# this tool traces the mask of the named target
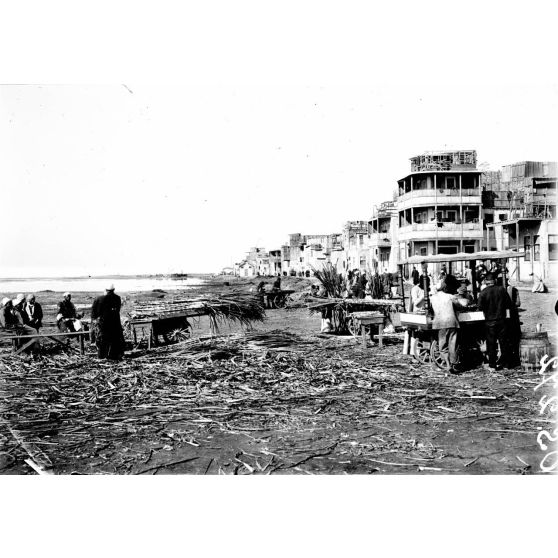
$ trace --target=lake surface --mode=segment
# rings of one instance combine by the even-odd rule
[[[85,278],[43,278],[21,279],[0,279],[0,293],[4,295],[45,291],[64,292],[77,292],[84,291],[103,292],[109,284],[114,284],[116,292],[147,291],[158,289],[169,291],[189,288],[205,283],[202,278],[187,278],[181,279],[138,277],[115,277],[109,278],[87,277]]]

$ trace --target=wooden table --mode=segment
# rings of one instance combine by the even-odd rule
[[[81,354],[85,354],[85,349],[84,342],[85,338],[89,336],[90,331],[82,331],[78,332],[52,333],[40,334],[42,333],[23,335],[13,335],[7,336],[4,338],[10,340],[14,343],[15,354],[20,354],[38,340],[47,338],[52,340],[65,347],[68,347],[68,343],[63,341],[65,338],[67,342],[72,337],[78,337],[80,344],[80,350]],[[19,340],[27,340],[21,347],[17,348],[16,343]]]
[[[356,323],[356,324],[360,326],[363,346],[365,348],[367,347],[366,330],[367,325],[378,325],[378,338],[379,348],[383,347],[383,332],[385,316],[382,313],[367,311],[361,312],[354,312],[349,315]],[[373,334],[371,330],[370,337],[373,341]]]

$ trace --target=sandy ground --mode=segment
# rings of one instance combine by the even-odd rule
[[[320,318],[303,307],[268,311],[265,322],[254,325],[253,331],[272,334],[276,331],[295,333],[300,342],[287,349],[306,361],[304,379],[290,368],[286,382],[300,383],[306,396],[297,397],[295,389],[285,385],[278,390],[255,384],[235,386],[235,394],[253,391],[260,412],[270,419],[266,422],[255,420],[252,427],[234,417],[242,413],[242,405],[223,426],[210,418],[204,422],[176,421],[164,425],[156,435],[145,438],[133,436],[122,445],[107,447],[59,468],[58,473],[223,474],[316,474],[374,473],[405,474],[527,474],[540,472],[539,464],[545,454],[536,441],[540,428],[547,428],[554,409],[539,413],[539,399],[548,389],[534,390],[540,379],[536,373],[519,370],[490,373],[480,368],[455,377],[421,364],[402,354],[401,337],[389,338],[381,350],[376,344],[364,349],[358,339],[342,336],[319,335]],[[554,341],[556,336],[555,293],[533,294],[521,288],[523,330],[534,330],[534,323],[542,323]],[[256,280],[217,279],[204,287],[203,292],[248,291],[255,288]],[[5,474],[34,474],[22,461],[22,455],[5,434],[0,439],[0,450],[17,457],[15,462],[0,471]],[[43,303],[47,321],[53,320],[59,293],[37,293],[38,300]],[[138,300],[165,295],[160,293],[124,293],[123,315]],[[282,287],[305,291],[312,280],[287,278]],[[74,293],[74,301],[85,308],[92,302],[95,293]],[[195,324],[194,336],[205,336],[209,325],[203,319]],[[282,367],[280,355],[268,353],[270,367]],[[221,334],[239,333],[239,327],[221,329]],[[359,370],[358,381],[352,375]]]

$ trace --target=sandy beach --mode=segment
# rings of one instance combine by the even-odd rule
[[[534,473],[542,456],[535,437],[541,420],[533,390],[538,375],[518,369],[491,373],[483,369],[470,370],[455,378],[402,354],[402,332],[387,337],[382,349],[375,345],[364,349],[354,336],[320,335],[320,316],[309,312],[304,301],[313,279],[285,277],[282,288],[295,290],[289,308],[268,310],[265,320],[247,329],[239,326],[222,327],[217,337],[211,337],[207,318],[194,320],[191,340],[147,350],[144,344],[129,352],[121,363],[99,362],[90,346],[85,357],[53,348],[36,364],[11,355],[8,347],[2,350],[4,369],[17,366],[29,374],[49,374],[64,397],[50,391],[51,405],[43,399],[46,394],[29,395],[31,404],[48,412],[44,420],[51,426],[35,441],[52,462],[56,474],[120,473],[153,474],[410,473]],[[525,285],[521,289],[523,330],[534,330],[534,323],[541,323],[555,341],[554,293],[532,294]],[[259,279],[219,277],[174,296],[227,295],[254,292]],[[26,453],[3,423],[0,427],[3,474],[35,474],[25,463]],[[123,293],[122,318],[140,302],[163,299],[171,294],[159,291]],[[36,296],[43,305],[48,329],[53,327],[59,293],[40,292]],[[86,315],[96,292],[75,292],[72,299]],[[2,397],[10,399],[4,383]]]

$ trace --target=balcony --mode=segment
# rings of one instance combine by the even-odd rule
[[[441,239],[468,238],[483,238],[482,222],[469,222],[465,223],[443,222],[440,227],[435,221],[430,223],[422,223],[408,224],[400,227],[398,233],[398,240],[402,241],[411,240]]]
[[[481,204],[481,194],[478,189],[464,189],[460,191],[453,189],[436,190],[430,189],[414,190],[398,197],[397,207],[399,211],[413,207],[431,206],[438,205],[472,205]]]
[[[370,246],[387,247],[391,246],[391,240],[389,232],[372,232],[370,235],[369,242]]]

